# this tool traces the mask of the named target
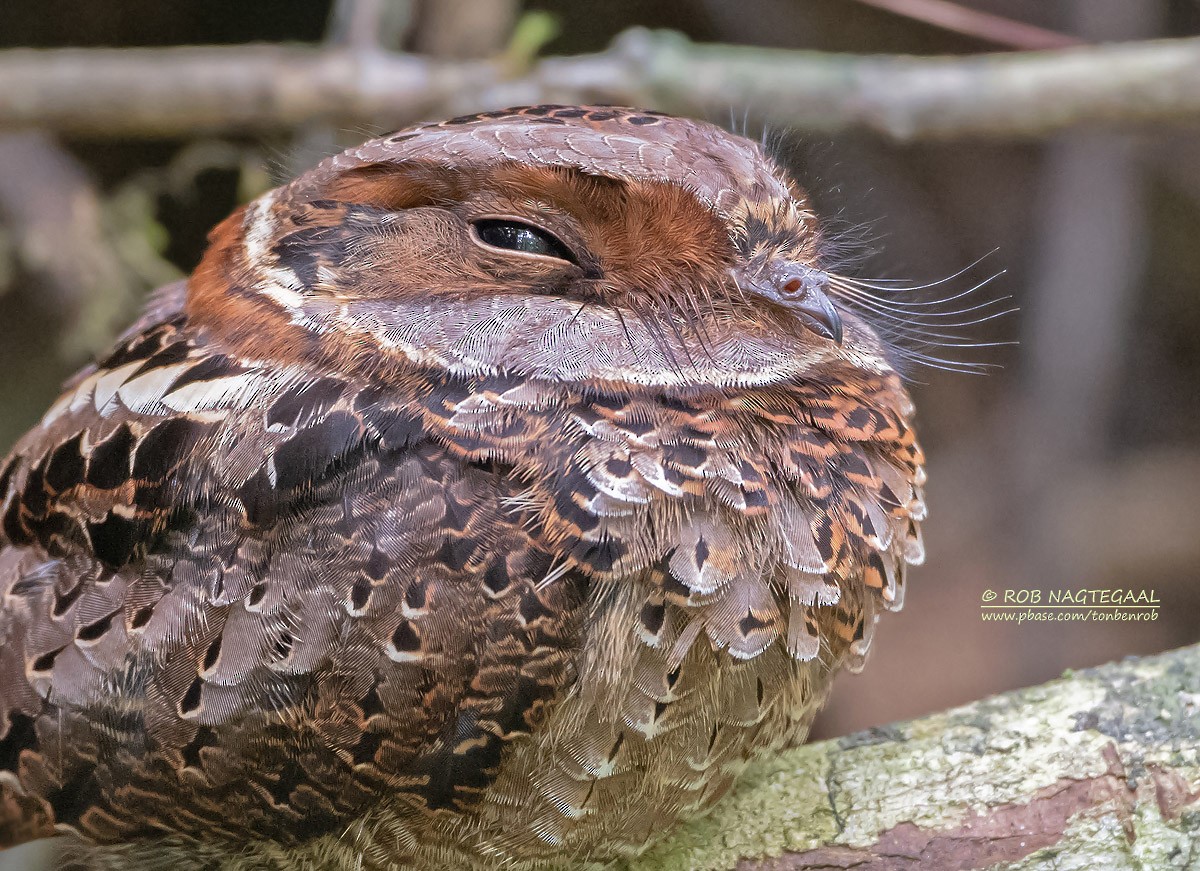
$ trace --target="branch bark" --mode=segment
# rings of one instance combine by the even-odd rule
[[[863,56],[692,43],[677,33],[634,28],[621,35],[607,51],[593,55],[544,59],[523,74],[514,74],[502,60],[453,62],[397,53],[292,46],[192,47],[129,50],[77,49],[0,51],[0,126],[41,126],[76,135],[164,136],[219,130],[256,131],[287,128],[318,120],[337,124],[384,117],[397,125],[419,117],[544,101],[594,101],[643,104],[690,113],[726,113],[730,106],[747,107],[768,123],[825,131],[863,127],[897,140],[959,136],[1026,137],[1087,123],[1195,120],[1200,117],[1200,38],[1081,47],[1050,52],[1004,53],[956,57]]]
[[[925,718],[799,748],[754,766],[712,815],[690,825],[630,866],[629,871],[787,871],[965,869],[1067,869],[1188,869],[1200,867],[1200,645],[1150,658],[1134,659],[1068,675],[1046,685],[1005,694]]]

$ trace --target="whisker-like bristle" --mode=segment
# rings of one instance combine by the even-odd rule
[[[1001,305],[1011,299],[1010,295],[995,298],[973,306],[942,312],[918,312],[896,311],[893,303],[855,289],[847,289],[834,283],[831,287],[835,295],[873,310],[900,322],[909,323],[927,323],[931,326],[949,327],[960,326],[968,326],[996,316],[1005,312],[993,312],[988,315],[975,320],[952,322],[925,319],[957,317],[978,312]],[[1011,306],[1007,311],[1016,311]]]
[[[949,349],[974,350],[1012,346],[1017,342],[1007,340],[989,341],[974,340],[970,334],[971,328],[1015,314],[1019,309],[1011,303],[1012,295],[1003,295],[958,305],[953,304],[978,293],[1005,273],[1001,270],[963,290],[929,298],[904,299],[898,297],[943,288],[975,267],[994,251],[951,275],[935,281],[918,284],[888,279],[866,280],[835,274],[829,275],[829,291],[839,302],[871,323],[890,349],[895,360],[900,363],[951,371],[979,374],[998,367],[996,363],[959,359],[937,352]]]
[[[1006,273],[1006,270],[1001,270],[967,289],[951,296],[932,300],[903,301],[889,298],[872,297],[888,304],[908,308],[939,306],[961,299],[982,289]],[[879,288],[868,282],[843,276],[831,276],[831,281],[841,286],[873,294],[887,292],[887,293],[908,292],[931,289],[940,283],[908,287]]]
[[[629,309],[638,319],[652,339],[662,355],[665,362],[677,376],[683,369],[662,328],[662,324],[657,316],[658,312],[652,307],[644,306],[641,301],[635,298],[630,300]]]
[[[943,331],[960,330],[1000,318],[1014,313],[1019,310],[1014,306],[997,309],[997,305],[1006,301],[1008,297],[997,299],[980,306],[958,312],[959,316],[971,313],[978,313],[977,317],[952,321],[927,320],[920,316],[914,317],[893,311],[872,298],[851,295],[839,297],[847,304],[858,309],[870,319],[879,318],[909,332],[957,337],[956,333],[947,333]]]
[[[623,312],[620,307],[614,307],[613,310],[620,324],[626,339],[626,342],[635,361],[641,363],[641,356],[637,348],[637,344],[634,340]]]
[[[911,284],[905,279],[873,279],[868,282],[861,279],[851,279],[858,284],[869,287],[880,284],[892,284],[897,286],[893,288],[879,287],[872,288],[884,291],[898,290],[909,291],[926,290],[941,286],[957,279],[969,272],[989,257],[997,253],[1000,249],[996,248],[954,273],[939,279],[922,284]],[[1004,274],[1006,270],[1001,270],[986,280],[989,281],[998,276]]]

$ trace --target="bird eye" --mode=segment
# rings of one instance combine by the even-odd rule
[[[560,240],[541,228],[521,222],[501,219],[483,219],[473,222],[474,233],[480,241],[491,247],[560,259],[573,263],[578,264],[577,258]]]

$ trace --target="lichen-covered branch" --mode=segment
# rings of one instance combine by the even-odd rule
[[[1085,123],[1190,120],[1200,119],[1200,38],[955,57],[872,56],[696,44],[675,33],[632,29],[621,35],[607,51],[596,55],[547,58],[524,70],[505,57],[489,61],[456,62],[375,50],[289,46],[191,47],[130,50],[76,49],[0,51],[0,126],[38,126],[80,135],[176,135],[200,131],[285,129],[311,122],[348,123],[385,119],[396,126],[420,117],[525,103],[598,101],[648,105],[695,114],[726,114],[731,107],[746,108],[768,123],[812,130],[867,128],[898,140],[969,135],[1030,136]]]
[[[1133,871],[1200,868],[1200,646],[1071,674],[1046,685],[999,696],[918,720],[803,747],[755,765],[724,804],[630,866],[629,871],[794,871],[935,869],[1033,869]],[[852,678],[843,678],[841,691],[851,691]]]

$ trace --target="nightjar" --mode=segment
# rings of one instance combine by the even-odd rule
[[[757,144],[705,123],[614,107],[532,106],[424,124],[350,149],[240,209],[213,230],[208,251],[188,282],[162,288],[108,357],[84,370],[0,467],[0,838],[6,843],[68,832],[78,868],[536,868],[633,856],[678,821],[710,809],[754,755],[801,742],[839,667],[861,665],[879,612],[901,606],[905,565],[921,561],[923,459],[910,424],[912,405],[880,336],[822,268],[823,235],[803,193]]]

